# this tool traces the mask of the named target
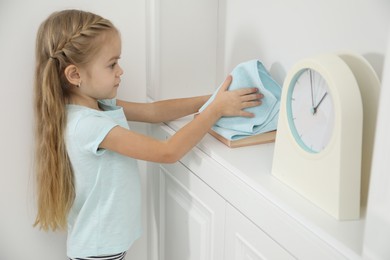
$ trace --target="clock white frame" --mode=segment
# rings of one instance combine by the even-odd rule
[[[272,174],[287,184],[305,197],[337,219],[358,219],[360,215],[360,197],[361,163],[363,120],[363,107],[359,87],[353,73],[347,64],[337,54],[322,54],[298,62],[288,73],[283,86],[277,133],[273,161]],[[303,149],[296,141],[292,133],[288,120],[286,101],[291,82],[296,74],[307,68],[315,70],[326,80],[333,99],[334,113],[334,125],[333,134],[326,148],[318,153],[311,153]]]
[[[377,114],[379,101],[380,87],[381,83],[377,74],[369,62],[363,56],[350,52],[341,52],[336,54],[351,68],[358,83],[362,99],[363,107],[363,139],[362,150],[361,187],[361,207],[365,208],[367,204],[368,190],[370,181],[371,169],[373,154],[375,134],[376,130]]]

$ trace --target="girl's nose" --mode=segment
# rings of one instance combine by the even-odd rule
[[[119,69],[117,73],[118,77],[122,75],[123,75],[123,68],[122,70],[121,66],[118,65],[118,67]]]

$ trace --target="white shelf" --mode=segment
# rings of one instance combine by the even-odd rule
[[[274,144],[265,144],[236,148],[230,148],[220,142],[208,134],[203,139],[197,146],[198,149],[228,170],[235,178],[240,180],[257,193],[278,207],[305,228],[319,237],[332,247],[343,254],[349,259],[359,259],[362,253],[363,236],[364,228],[364,211],[360,220],[352,221],[339,221],[335,219],[303,197],[273,176],[271,172]],[[191,116],[167,123],[172,130],[172,134],[191,120]]]

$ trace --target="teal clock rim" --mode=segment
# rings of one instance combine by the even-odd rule
[[[297,80],[305,71],[310,70],[314,71],[318,73],[320,72],[308,67],[305,68],[302,68],[294,74],[294,75],[288,86],[287,98],[286,107],[286,111],[289,128],[294,139],[299,146],[305,151],[312,154],[317,154],[321,152],[322,151],[316,151],[312,149],[309,148],[302,140],[299,135],[297,130],[296,129],[292,114],[292,107],[291,103],[292,99],[292,94],[296,84],[295,84]]]

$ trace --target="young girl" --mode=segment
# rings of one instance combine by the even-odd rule
[[[140,185],[136,159],[165,163],[172,163],[178,160],[199,142],[213,124],[222,116],[242,116],[249,117],[254,116],[242,109],[259,105],[262,96],[255,87],[232,91],[227,91],[232,77],[227,78],[213,102],[198,116],[168,140],[161,141],[132,131],[128,129],[127,121],[160,122],[172,120],[196,112],[209,96],[161,101],[153,103],[137,103],[115,100],[123,72],[118,63],[121,53],[121,45],[120,34],[110,21],[91,13],[74,10],[67,10],[52,14],[41,25],[37,34],[36,51],[35,105],[36,119],[36,167],[38,195],[38,211],[35,224],[44,230],[68,229],[67,254],[70,259],[103,259],[123,259],[126,251],[141,234],[140,205]]]

